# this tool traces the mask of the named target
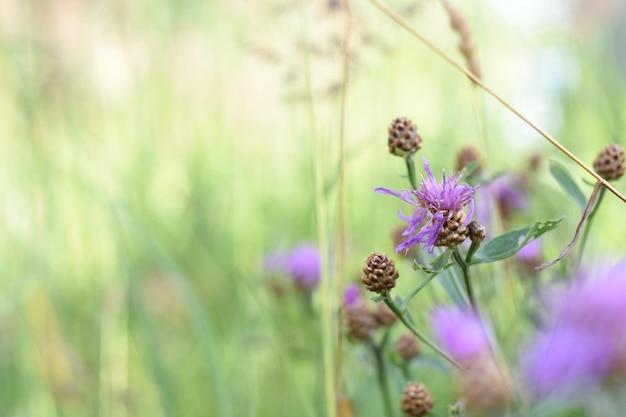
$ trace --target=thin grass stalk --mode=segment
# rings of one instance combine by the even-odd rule
[[[350,41],[352,26],[352,21],[350,5],[350,1],[346,0],[344,4],[344,28],[342,46],[342,84],[340,110],[339,133],[339,164],[338,187],[338,214],[337,237],[337,259],[336,264],[337,270],[336,277],[336,294],[342,294],[345,287],[345,245],[346,237],[345,214],[346,210],[345,203],[346,198],[345,193],[346,135],[347,92],[350,79]],[[342,360],[343,342],[343,326],[341,321],[343,317],[343,303],[338,303],[337,328],[336,373],[335,378],[336,388],[338,396],[342,394],[343,390]]]
[[[621,200],[626,203],[626,197],[616,189],[607,181],[560,143],[554,138],[525,116],[497,93],[486,85],[482,80],[473,74],[432,42],[425,37],[415,29],[404,19],[385,4],[378,0],[368,0],[375,6],[398,24],[409,32],[438,55],[458,70],[511,111],[547,140],[560,151],[591,175],[603,186],[605,187]]]
[[[329,270],[327,224],[326,214],[324,205],[323,174],[322,162],[325,156],[317,132],[317,122],[313,97],[311,73],[311,60],[309,48],[304,48],[303,63],[308,112],[311,136],[311,154],[313,168],[316,230],[320,259],[320,279],[322,343],[326,413],[327,417],[337,417],[336,370],[334,356],[335,348],[335,336],[333,332],[333,318]],[[304,37],[305,43],[309,42],[306,2],[300,1],[299,6],[301,17],[301,25]]]

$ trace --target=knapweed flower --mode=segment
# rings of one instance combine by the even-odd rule
[[[452,355],[454,359],[462,363],[466,363],[490,350],[488,334],[480,318],[472,309],[450,308],[438,308],[433,314],[433,326],[436,338],[445,350]]]
[[[318,250],[315,246],[308,244],[302,244],[295,248],[288,254],[285,262],[287,271],[297,288],[306,292],[309,292],[316,288],[320,280],[320,258]]]
[[[578,393],[611,380],[626,380],[626,324],[626,261],[622,261],[611,268],[597,271],[593,274],[589,271],[580,273],[572,288],[565,291],[549,309],[553,322],[537,336],[529,347],[525,362],[527,379],[537,394],[559,394]]]
[[[464,240],[467,232],[467,225],[471,219],[474,210],[473,193],[476,188],[466,184],[459,184],[459,177],[457,173],[446,179],[444,170],[442,182],[437,181],[430,169],[427,159],[423,158],[424,169],[427,174],[427,178],[422,177],[421,188],[417,190],[405,190],[397,191],[379,187],[374,190],[379,193],[392,195],[415,207],[410,217],[401,212],[397,215],[409,224],[403,235],[408,238],[396,247],[396,252],[403,250],[408,251],[412,246],[422,243],[429,253],[433,254],[434,246],[454,246]],[[467,215],[462,210],[467,206],[469,207]]]

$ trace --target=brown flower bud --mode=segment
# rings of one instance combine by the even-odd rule
[[[393,311],[383,302],[379,302],[377,305],[377,310],[375,316],[379,323],[383,326],[389,327],[393,325],[397,321],[397,317]]]
[[[394,119],[388,129],[388,144],[390,153],[399,156],[405,156],[408,154],[413,154],[421,148],[422,139],[417,133],[415,124],[410,120],[404,117],[399,117]]]
[[[461,243],[466,239],[468,232],[468,228],[463,225],[466,216],[464,212],[459,211],[450,219],[446,221],[437,238],[436,246],[454,247]]]
[[[456,171],[459,172],[461,171],[472,162],[476,162],[477,165],[472,175],[479,173],[482,168],[482,164],[478,152],[473,146],[468,146],[461,149],[457,155],[456,164]]]
[[[434,404],[431,394],[422,383],[413,382],[409,382],[403,390],[402,403],[402,410],[408,417],[421,417],[429,413]]]
[[[620,178],[624,173],[626,168],[625,163],[624,150],[622,146],[618,144],[609,144],[599,153],[593,163],[593,167],[596,172],[606,180],[615,180]]]
[[[479,243],[483,241],[486,237],[486,231],[484,226],[473,219],[468,225],[468,232],[470,240],[474,243]]]
[[[368,290],[374,292],[381,294],[384,294],[390,291],[395,285],[396,280],[399,276],[399,273],[395,267],[395,262],[388,258],[386,254],[378,253],[372,253],[369,257],[365,259],[365,266],[363,269],[362,281]]]
[[[362,302],[345,309],[345,318],[347,330],[347,335],[350,340],[357,342],[363,342],[369,340],[372,333],[376,330],[379,325],[379,323],[374,314]]]
[[[411,360],[419,355],[421,351],[419,339],[411,332],[406,332],[398,339],[394,347],[395,352],[403,359],[407,361]]]
[[[482,416],[486,414],[499,412],[505,409],[510,400],[509,385],[503,371],[495,359],[490,355],[484,355],[478,357],[466,364],[466,368],[462,372],[460,378],[460,388],[462,396],[465,398],[467,411],[471,415]]]

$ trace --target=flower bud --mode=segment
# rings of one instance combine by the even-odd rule
[[[395,285],[396,280],[399,276],[399,273],[395,267],[395,262],[388,258],[386,254],[378,253],[372,253],[369,257],[365,259],[365,266],[363,269],[362,281],[368,290],[380,294],[384,294],[390,291]]]
[[[404,156],[413,154],[421,148],[422,139],[417,133],[415,124],[410,120],[404,117],[399,117],[394,119],[388,129],[388,144],[390,153],[399,156]]]

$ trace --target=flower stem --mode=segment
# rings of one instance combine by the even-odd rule
[[[377,377],[377,381],[379,386],[383,402],[386,417],[394,417],[388,386],[387,376],[387,372],[384,360],[383,353],[384,347],[387,341],[387,336],[386,334],[380,345],[375,344],[371,339],[369,342],[369,346],[375,359]]]
[[[468,264],[464,261],[459,252],[457,247],[454,247],[452,255],[455,261],[459,267],[462,273],[468,296],[471,305],[474,310],[476,310],[476,306],[473,289],[470,276]]]
[[[462,369],[462,366],[449,356],[444,351],[425,336],[418,331],[415,326],[410,323],[405,316],[390,298],[388,293],[383,295],[383,300],[405,326],[409,330],[419,339],[426,345],[428,346],[458,369]]]
[[[406,164],[407,168],[408,176],[410,182],[413,190],[418,190],[416,175],[413,155],[408,155],[405,159]]]

